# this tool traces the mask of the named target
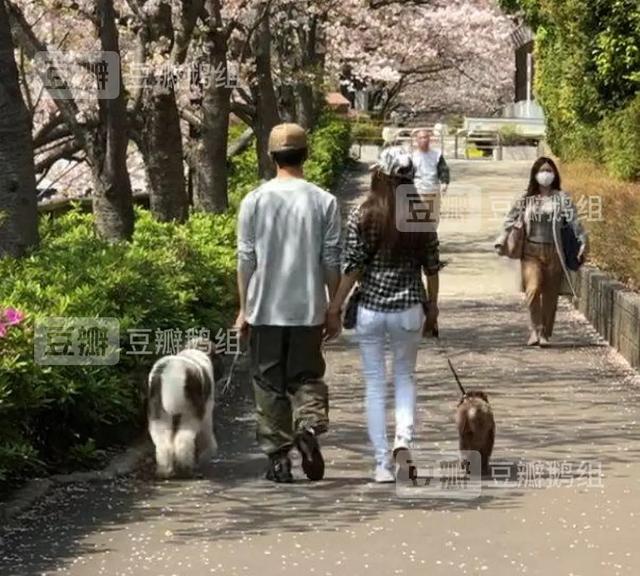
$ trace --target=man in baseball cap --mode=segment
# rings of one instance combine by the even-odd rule
[[[289,452],[294,445],[301,453],[303,471],[310,480],[321,480],[324,475],[324,461],[316,438],[328,428],[328,389],[324,381],[325,365],[322,348],[325,329],[328,288],[329,298],[333,297],[339,283],[341,232],[339,207],[334,196],[304,179],[303,165],[308,153],[307,136],[303,128],[295,124],[281,124],[274,127],[270,135],[268,149],[277,169],[276,177],[249,193],[241,203],[238,220],[238,282],[240,305],[236,327],[249,332],[249,346],[257,414],[257,437],[260,446],[270,459],[265,477],[275,482],[293,481]]]

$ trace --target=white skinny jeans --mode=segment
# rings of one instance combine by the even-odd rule
[[[400,446],[409,447],[413,440],[416,396],[414,375],[424,316],[422,305],[418,305],[399,312],[382,312],[372,310],[359,306],[356,329],[362,358],[363,372],[366,385],[366,405],[369,437],[374,449],[376,464],[383,464],[389,461],[389,453],[386,429],[386,374],[385,343],[388,335],[393,365],[393,377],[395,392],[395,437],[394,448]]]

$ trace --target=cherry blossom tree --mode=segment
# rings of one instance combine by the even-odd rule
[[[230,113],[234,113],[251,127],[256,137],[260,176],[269,178],[274,172],[267,151],[268,133],[282,117],[312,129],[326,92],[341,85],[364,87],[374,91],[383,114],[402,102],[417,109],[442,112],[492,112],[500,106],[512,84],[513,60],[508,40],[512,25],[489,0],[99,0],[6,0],[10,6],[15,35],[23,52],[32,56],[39,50],[72,50],[82,54],[108,45],[119,54],[125,75],[119,97],[110,103],[98,100],[60,100],[47,97],[30,67],[20,66],[27,106],[33,118],[37,172],[42,173],[60,159],[82,159],[91,167],[98,207],[118,214],[122,225],[114,225],[113,237],[126,237],[131,228],[130,189],[125,158],[129,137],[134,141],[144,161],[153,214],[161,220],[184,220],[190,200],[185,190],[184,163],[189,163],[194,205],[203,210],[221,212],[227,209],[227,156]],[[177,70],[198,70],[188,82],[177,85]]]
[[[129,240],[133,234],[134,220],[131,184],[127,164],[127,148],[129,140],[125,95],[121,89],[113,97],[97,98],[89,106],[81,108],[68,90],[64,90],[66,96],[53,99],[57,112],[69,131],[77,146],[85,152],[87,162],[91,168],[93,183],[93,207],[96,229],[100,236],[110,241]],[[68,8],[60,14],[61,21],[77,22],[78,13],[92,25],[88,27],[91,32],[78,35],[76,49],[79,54],[89,54],[95,50],[96,42],[101,51],[119,53],[120,45],[113,0],[99,0],[95,2],[74,3],[68,6],[64,5],[63,0],[55,0],[56,8]],[[25,5],[27,16],[17,4],[9,3],[13,26],[21,47],[33,59],[37,54],[50,52],[48,44],[42,40],[37,29],[27,18],[34,15],[33,10],[53,8],[29,2]],[[53,66],[56,75],[66,87],[70,85],[63,69]],[[123,85],[118,73],[117,86]],[[42,68],[38,68],[39,75],[46,74]]]
[[[367,2],[363,0],[345,0],[334,5],[330,13],[331,25],[327,29],[328,46],[327,67],[334,77],[341,77],[347,69],[350,77],[370,86],[384,86],[383,113],[404,99],[418,109],[472,111],[482,108],[492,110],[504,99],[511,86],[513,75],[513,59],[509,41],[512,25],[493,3],[487,0],[464,0],[417,2]]]
[[[326,78],[324,73],[325,65],[326,33],[329,13],[336,2],[324,0],[309,1],[305,0],[281,0],[274,11],[273,24],[277,48],[277,61],[274,66],[274,73],[277,78],[283,114],[291,121],[296,121],[305,128],[311,128],[314,124],[321,103]]]

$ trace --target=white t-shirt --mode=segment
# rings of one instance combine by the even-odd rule
[[[421,191],[434,193],[439,191],[440,184],[438,174],[438,164],[442,153],[438,150],[431,149],[425,153],[419,150],[414,151],[412,157],[414,165],[416,169],[415,182],[417,188]]]

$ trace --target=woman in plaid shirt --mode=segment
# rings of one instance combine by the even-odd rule
[[[385,342],[389,338],[393,364],[395,395],[396,421],[393,455],[397,462],[410,462],[409,449],[413,440],[416,396],[414,376],[418,348],[422,336],[435,328],[438,315],[437,303],[439,260],[438,238],[434,226],[425,223],[409,232],[397,219],[397,214],[401,214],[408,198],[417,196],[413,184],[414,168],[410,156],[397,147],[384,149],[373,171],[371,189],[363,204],[353,210],[348,220],[346,244],[343,259],[344,276],[327,312],[327,335],[332,338],[339,333],[342,306],[356,282],[360,283],[360,297],[357,312],[357,332],[366,384],[366,401],[369,436],[375,452],[375,482],[394,482],[393,466],[387,440],[385,416],[386,379]],[[423,283],[423,270],[427,278],[427,287]]]

